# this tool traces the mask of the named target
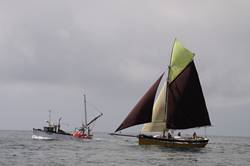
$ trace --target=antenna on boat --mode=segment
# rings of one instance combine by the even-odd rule
[[[49,118],[48,125],[51,126],[51,110],[49,110]]]
[[[86,95],[84,93],[84,106],[85,120],[85,125],[87,128],[87,113],[86,100]]]

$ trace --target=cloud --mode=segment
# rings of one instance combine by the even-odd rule
[[[166,71],[174,38],[176,37],[189,49],[196,54],[195,61],[203,87],[204,93],[209,107],[214,108],[218,111],[226,112],[230,107],[224,107],[226,103],[240,107],[247,104],[250,93],[248,86],[250,82],[248,71],[249,61],[250,45],[249,25],[247,19],[250,14],[248,8],[250,2],[244,1],[237,2],[229,1],[199,1],[195,0],[187,2],[179,1],[124,1],[120,0],[98,1],[31,1],[16,1],[15,5],[8,2],[0,2],[0,93],[0,100],[5,101],[1,106],[1,117],[10,117],[9,110],[13,115],[17,109],[24,120],[29,115],[35,118],[32,108],[37,108],[38,117],[31,122],[41,121],[41,115],[46,114],[46,102],[55,103],[58,112],[69,115],[65,108],[71,108],[80,109],[73,100],[78,98],[84,89],[91,99],[103,108],[104,116],[100,130],[110,130],[116,127],[145,91],[163,71]],[[28,122],[21,128],[29,128]],[[70,102],[64,102],[65,95]],[[19,120],[15,118],[16,123],[21,124]],[[3,118],[1,123],[8,123]],[[70,122],[75,121],[72,116]]]

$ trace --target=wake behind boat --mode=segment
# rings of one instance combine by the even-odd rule
[[[41,129],[37,129],[33,128],[33,132],[32,139],[43,140],[69,140],[73,139],[73,138],[72,134],[68,133],[62,133],[47,131]]]
[[[204,97],[202,91],[197,71],[193,60],[194,54],[182,46],[182,45],[179,41],[175,40],[171,55],[169,68],[166,81],[165,81],[155,102],[154,101],[156,94],[158,88],[164,74],[161,75],[158,80],[154,83],[128,115],[121,125],[117,128],[115,132],[137,125],[143,124],[142,133],[149,133],[160,132],[160,135],[141,134],[137,135],[140,145],[159,145],[169,147],[186,147],[190,148],[197,147],[205,147],[209,140],[206,138],[198,136],[194,133],[192,137],[184,137],[178,132],[178,136],[174,136],[173,130],[180,130],[198,127],[210,126],[211,124]],[[122,134],[113,134],[116,135],[124,135]]]

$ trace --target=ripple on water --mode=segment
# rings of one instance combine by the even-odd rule
[[[177,149],[154,146],[138,146],[136,138],[113,137],[103,133],[97,133],[93,140],[87,141],[54,141],[32,140],[31,138],[32,132],[17,132],[19,131],[3,132],[0,131],[0,166],[25,165],[95,165],[120,165],[118,166],[133,165],[141,166],[154,165],[158,166],[167,165],[177,165],[182,166],[201,165],[205,166],[214,165],[249,165],[250,161],[250,138],[230,137],[211,137],[210,142],[206,148],[196,149]]]

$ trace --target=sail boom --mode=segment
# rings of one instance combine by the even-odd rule
[[[186,127],[188,128],[183,127],[177,128],[179,127],[173,128],[168,128],[168,130],[184,130],[196,128],[209,127],[213,126],[211,124],[209,125],[204,125],[192,127]]]
[[[87,125],[88,126],[94,122],[98,119],[104,114],[102,113],[100,114],[91,120]]]

